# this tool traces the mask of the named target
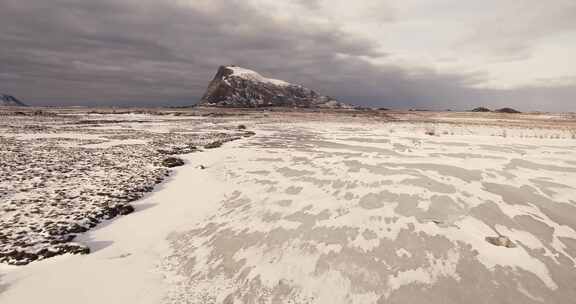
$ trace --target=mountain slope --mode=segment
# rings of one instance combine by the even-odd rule
[[[209,85],[205,94],[199,104],[203,106],[232,107],[268,107],[272,106],[287,107],[318,108],[322,107],[333,108],[348,108],[349,106],[339,102],[330,97],[320,95],[314,91],[299,85],[295,85],[282,80],[267,78],[254,71],[236,66],[221,66],[218,70],[214,78]]]
[[[0,106],[28,106],[13,96],[0,93]]]

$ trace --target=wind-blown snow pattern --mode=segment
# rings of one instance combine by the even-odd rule
[[[0,303],[179,303],[293,303],[297,304],[416,303],[449,304],[471,303],[552,304],[573,303],[576,296],[576,200],[576,118],[572,115],[510,115],[495,113],[392,113],[325,111],[306,112],[242,111],[216,109],[229,115],[213,116],[215,109],[192,120],[159,121],[96,127],[93,136],[113,127],[145,140],[150,134],[141,130],[185,132],[196,123],[252,131],[256,134],[231,142],[220,148],[183,156],[187,164],[177,169],[172,179],[146,198],[133,202],[136,212],[77,238],[95,251],[85,256],[63,256],[17,268],[10,268],[0,274]],[[507,239],[501,244],[493,238]]]
[[[572,286],[576,276],[576,203],[571,195],[576,191],[576,165],[569,132],[562,135],[568,141],[537,139],[539,131],[515,130],[503,137],[499,128],[405,123],[380,124],[324,123],[262,125],[249,143],[245,143],[216,168],[229,185],[224,193],[220,210],[193,229],[170,236],[174,252],[166,267],[181,279],[171,303],[496,303],[562,303],[576,295]],[[486,238],[505,235],[515,243],[513,248],[494,246]]]

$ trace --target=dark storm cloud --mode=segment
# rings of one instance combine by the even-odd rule
[[[540,95],[549,100],[563,98],[574,91],[573,87],[560,88],[529,88],[515,91],[471,90],[469,86],[480,82],[483,75],[444,75],[431,70],[374,65],[367,59],[387,56],[373,42],[346,34],[335,26],[300,23],[281,23],[245,1],[212,0],[210,9],[200,9],[167,1],[131,0],[0,0],[0,90],[18,96],[32,104],[120,104],[143,105],[189,104],[198,100],[219,64],[235,64],[255,69],[269,76],[303,84],[351,103],[401,107],[467,108],[476,104],[497,105]],[[560,100],[547,108],[555,110],[576,110]],[[528,102],[518,101],[515,105],[521,108],[531,107]],[[306,3],[311,9],[318,9],[314,1]]]

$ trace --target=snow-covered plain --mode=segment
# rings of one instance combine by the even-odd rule
[[[574,120],[540,120],[536,117],[503,116],[506,120],[480,114],[473,122],[467,115],[407,114],[356,117],[351,114],[332,115],[266,114],[257,113],[249,116],[227,117],[211,121],[215,126],[244,124],[257,135],[229,143],[218,149],[183,155],[187,163],[149,195],[133,204],[137,212],[92,229],[75,240],[94,249],[90,255],[61,256],[21,266],[2,266],[0,274],[0,303],[104,303],[571,303],[576,296],[576,144]],[[495,246],[486,239],[501,236],[511,239],[513,247]]]
[[[230,141],[241,137],[244,132],[224,125],[215,126],[209,119],[200,120],[158,120],[155,116],[141,117],[136,123],[133,115],[102,115],[96,119],[92,116],[79,113],[75,115],[4,115],[0,129],[0,177],[0,196],[2,200],[0,222],[0,262],[18,265],[68,252],[85,252],[90,250],[81,244],[71,242],[73,238],[104,220],[132,212],[129,203],[140,198],[168,175],[170,170],[162,165],[163,160],[172,155],[199,150],[207,144]]]

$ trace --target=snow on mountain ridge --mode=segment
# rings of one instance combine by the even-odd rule
[[[227,66],[227,68],[234,72],[229,76],[236,76],[245,79],[258,82],[270,83],[275,85],[284,86],[289,86],[293,84],[287,82],[279,79],[267,78],[256,72],[252,70],[240,67],[234,66]]]

